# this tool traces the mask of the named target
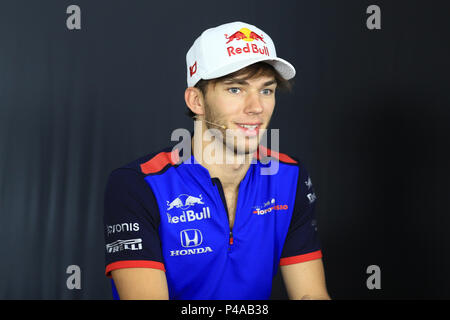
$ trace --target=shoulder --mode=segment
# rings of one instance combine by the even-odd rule
[[[270,149],[263,146],[260,146],[256,154],[257,160],[269,167],[271,161],[276,161],[280,163],[280,168],[284,168],[282,170],[291,172],[293,170],[298,170],[299,174],[299,177],[304,177],[309,175],[302,159],[294,155],[289,154],[276,151]]]
[[[119,167],[111,171],[106,182],[104,198],[105,216],[108,220],[117,217],[121,217],[128,214],[133,215],[140,215],[148,217],[153,217],[154,221],[159,221],[159,211],[154,191],[146,179],[147,175],[157,174],[169,166],[173,165],[171,158],[171,148],[166,148],[159,151],[142,156]]]
[[[285,153],[278,152],[274,150],[268,148],[264,146],[260,145],[256,154],[255,153],[257,159],[261,161],[264,161],[264,159],[268,158],[272,160],[276,160],[282,163],[293,165],[299,165],[300,161],[295,157],[289,155]]]
[[[312,191],[312,184],[310,175],[303,161],[299,157],[284,153],[278,152],[264,147],[259,150],[258,159],[263,167],[270,167],[274,165],[270,162],[276,160],[279,164],[279,166],[275,166],[275,170],[276,174],[267,174],[276,179],[280,180],[290,188],[292,184],[296,185],[296,190],[297,198],[302,196],[303,193],[308,194]],[[266,159],[269,158],[269,163]],[[293,183],[288,185],[288,182]]]
[[[177,164],[178,160],[178,154],[172,151],[170,146],[159,151],[147,154],[114,169],[110,172],[107,181],[106,188],[109,193],[116,193],[130,191],[147,190],[144,192],[148,192],[148,185],[144,177],[155,174],[160,174],[166,171],[169,167]]]
[[[145,176],[160,173],[164,171],[169,167],[177,164],[179,160],[179,156],[177,151],[172,149],[172,147],[167,147],[156,152],[150,153],[140,157],[121,166],[112,170],[111,174],[117,174],[117,172],[128,172],[129,175],[133,175],[145,177]]]

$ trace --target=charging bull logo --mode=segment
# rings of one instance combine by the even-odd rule
[[[247,28],[241,28],[240,30],[236,32],[229,36],[225,33],[225,37],[228,41],[225,43],[227,44],[234,40],[242,40],[250,42],[254,40],[262,41],[264,44],[265,42],[262,35],[259,35],[252,31]]]
[[[169,211],[174,208],[180,208],[184,210],[185,210],[194,205],[199,204],[205,204],[202,200],[202,196],[200,193],[199,197],[195,197],[190,195],[184,194],[180,194],[179,196],[172,201],[171,202],[167,201],[167,207],[168,205],[167,211]]]

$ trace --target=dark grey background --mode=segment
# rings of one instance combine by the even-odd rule
[[[192,123],[184,114],[185,54],[194,40],[204,29],[232,21],[244,21],[258,26],[269,34],[276,44],[278,54],[292,63],[298,70],[293,93],[278,97],[272,127],[280,129],[281,151],[301,158],[311,174],[318,198],[317,209],[329,294],[336,299],[424,299],[450,297],[449,184],[449,75],[450,40],[448,20],[450,10],[444,1],[151,1],[0,1],[0,299],[110,299],[110,284],[104,276],[104,245],[102,219],[104,185],[111,170],[139,157],[167,146],[173,129],[192,128]],[[366,27],[366,9],[371,3],[381,6],[382,30],[369,31]],[[72,3],[81,7],[82,30],[69,31],[66,27],[66,9]],[[81,267],[81,290],[67,290],[66,267],[73,264]],[[368,290],[366,268],[373,264],[381,267],[381,290]],[[287,297],[278,275],[274,282],[273,299]]]

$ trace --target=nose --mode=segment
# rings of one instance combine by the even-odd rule
[[[245,103],[245,113],[254,114],[258,114],[262,112],[263,110],[263,105],[258,93],[253,93],[248,95],[246,100]]]

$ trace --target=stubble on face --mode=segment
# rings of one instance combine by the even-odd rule
[[[205,107],[205,125],[207,129],[211,132],[211,136],[213,136],[221,142],[226,149],[233,152],[235,156],[246,156],[254,153],[257,149],[263,133],[262,131],[259,136],[250,138],[241,135],[237,129],[224,128],[219,126],[227,126],[227,122],[225,121],[223,116],[214,111],[206,100],[204,101]],[[215,131],[218,130],[220,134],[213,134],[218,131]]]

